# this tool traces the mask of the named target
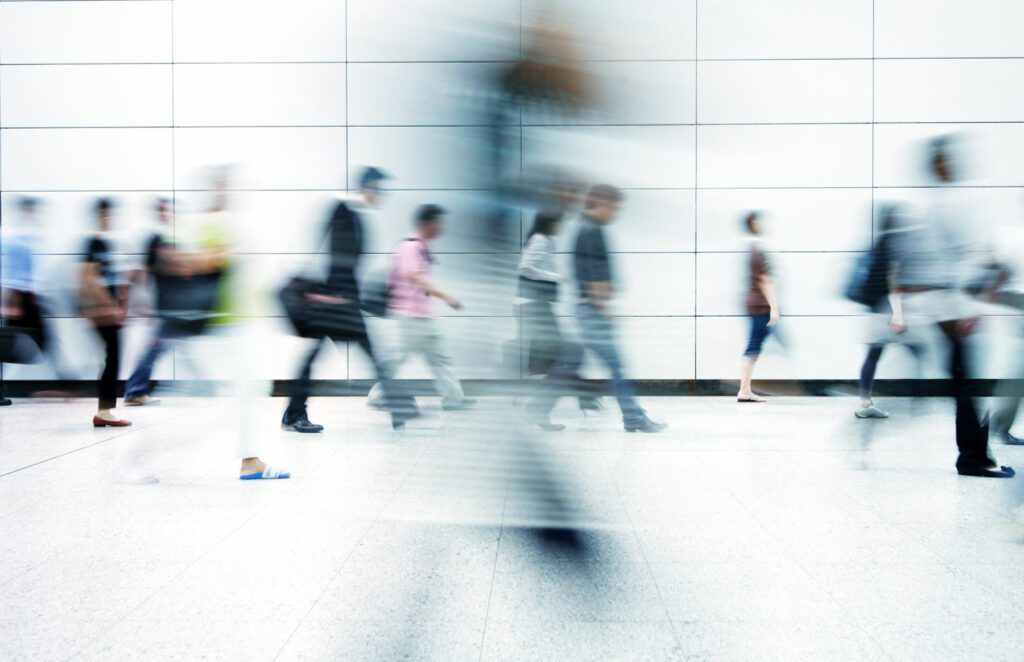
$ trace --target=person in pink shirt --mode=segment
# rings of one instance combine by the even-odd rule
[[[390,275],[390,293],[387,312],[399,322],[399,349],[397,355],[386,363],[385,369],[392,378],[408,358],[416,354],[422,355],[430,367],[445,410],[458,410],[471,406],[475,401],[466,397],[459,381],[450,370],[450,359],[443,350],[442,339],[435,317],[433,299],[439,299],[455,310],[462,310],[462,304],[457,298],[437,288],[430,279],[431,269],[435,261],[430,248],[430,242],[442,233],[445,210],[438,205],[428,204],[420,207],[416,213],[417,232],[407,238],[397,247],[393,269]],[[371,406],[379,406],[384,394],[378,382],[370,391],[368,402]]]

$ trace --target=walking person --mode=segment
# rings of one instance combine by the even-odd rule
[[[158,198],[154,208],[159,226],[147,242],[145,263],[137,284],[141,286],[148,280],[152,280],[155,291],[155,307],[161,318],[150,344],[126,383],[124,401],[126,406],[142,406],[157,403],[150,395],[155,385],[151,377],[156,363],[169,347],[169,343],[176,337],[174,325],[162,316],[168,309],[167,298],[173,285],[172,280],[189,276],[185,261],[180,258],[174,248],[171,236],[173,214],[171,200],[164,198]]]
[[[955,432],[959,455],[955,466],[960,475],[1008,479],[1016,474],[1012,468],[998,465],[990,451],[988,424],[982,422],[973,400],[969,378],[970,360],[967,339],[979,320],[968,312],[969,302],[960,289],[970,258],[969,208],[961,199],[962,193],[955,188],[956,172],[948,138],[939,138],[929,146],[928,165],[937,185],[929,191],[931,198],[922,226],[914,232],[901,233],[900,261],[897,266],[897,285],[902,301],[903,316],[909,327],[934,323],[949,346],[950,371],[956,406]]]
[[[394,265],[390,275],[391,295],[388,304],[388,313],[398,319],[399,345],[396,355],[385,362],[385,369],[389,377],[394,378],[402,365],[413,355],[422,355],[431,369],[435,386],[441,396],[443,410],[465,409],[475,404],[475,400],[466,397],[460,382],[452,372],[450,359],[445,352],[433,305],[433,299],[439,299],[455,311],[463,308],[460,300],[437,287],[431,279],[431,271],[435,262],[430,243],[443,233],[445,210],[438,205],[428,204],[418,208],[415,215],[416,232],[401,242],[396,252]],[[383,391],[379,382],[370,391],[367,402],[372,406],[379,406],[383,398]]]
[[[566,337],[562,331],[555,312],[561,282],[565,277],[556,269],[555,256],[556,244],[555,239],[561,227],[562,216],[559,212],[543,211],[537,213],[518,267],[520,304],[518,317],[522,320],[522,341],[528,357],[527,368],[531,374],[545,374],[545,379],[538,394],[527,402],[525,410],[528,419],[542,429],[550,431],[561,431],[566,426],[550,422],[550,412],[558,398],[573,384],[579,385],[583,382],[578,372],[583,356],[582,346]],[[601,409],[596,397],[579,395],[579,406],[584,412]]]
[[[316,306],[320,320],[313,320],[324,330],[315,334],[315,344],[303,362],[299,376],[292,384],[289,402],[282,418],[282,426],[300,433],[319,433],[325,428],[309,420],[306,403],[310,394],[312,366],[324,341],[351,341],[358,344],[373,364],[380,386],[380,407],[389,411],[393,428],[397,429],[420,414],[412,397],[401,395],[377,356],[368,334],[360,305],[361,299],[357,270],[364,251],[365,235],[361,211],[371,209],[379,202],[381,185],[387,176],[380,170],[370,166],[362,172],[359,179],[359,191],[354,199],[339,201],[333,210],[328,225],[328,235],[330,247],[330,263],[326,281],[312,291],[302,293],[303,306]]]
[[[624,429],[629,432],[661,432],[667,428],[666,424],[652,421],[636,400],[636,392],[634,383],[625,377],[617,345],[610,307],[615,291],[615,280],[604,229],[618,217],[623,197],[622,192],[614,186],[601,184],[591,188],[585,199],[581,226],[574,244],[574,268],[580,299],[576,311],[584,348],[594,354],[611,372],[612,388],[620,408]],[[572,361],[560,361],[565,366]]]
[[[861,368],[859,380],[860,405],[853,413],[858,418],[889,418],[889,413],[875,405],[872,396],[875,375],[878,363],[886,346],[892,344],[900,344],[907,348],[920,364],[924,350],[923,344],[909,336],[902,310],[902,301],[895,282],[897,266],[900,260],[897,250],[899,243],[896,233],[903,231],[899,218],[899,211],[895,205],[883,205],[879,211],[880,231],[867,258],[864,272],[858,275],[859,282],[853,283],[848,295],[854,300],[865,305],[872,311],[871,324],[871,338],[866,356]]]
[[[744,218],[743,224],[750,242],[750,248],[747,261],[748,267],[748,284],[745,301],[745,306],[750,324],[750,330],[748,342],[742,356],[740,372],[741,376],[737,401],[743,403],[763,403],[767,400],[752,391],[752,381],[754,368],[761,353],[764,342],[780,318],[771,266],[763,246],[759,211],[750,211]]]
[[[104,362],[98,385],[98,409],[92,420],[94,427],[122,427],[131,425],[130,421],[120,418],[112,413],[117,401],[117,381],[120,363],[120,337],[126,314],[128,289],[122,282],[114,257],[110,231],[114,202],[107,198],[101,198],[95,203],[94,210],[98,231],[90,237],[87,243],[80,279],[80,300],[82,313],[90,322],[104,344]]]

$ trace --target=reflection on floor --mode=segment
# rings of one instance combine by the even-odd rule
[[[291,481],[238,482],[235,415],[229,400],[172,398],[155,407],[121,410],[136,426],[116,431],[89,428],[92,401],[25,401],[0,412],[0,659],[494,660],[699,659],[737,660],[1020,659],[1024,643],[1024,520],[1017,509],[1024,482],[957,478],[951,402],[890,399],[891,420],[855,421],[852,399],[778,398],[765,405],[739,405],[729,398],[647,398],[651,414],[672,424],[667,434],[646,436],[623,433],[610,398],[607,413],[586,419],[567,402],[553,416],[569,426],[563,433],[526,433],[508,403],[487,400],[474,412],[432,412],[399,435],[360,399],[314,399],[312,417],[328,428],[321,436],[279,431],[282,401],[267,399],[262,412],[266,457],[293,470]],[[581,527],[577,545],[544,544],[533,525]],[[161,480],[153,486],[117,482],[131,463],[143,465]],[[999,461],[1024,469],[1024,449],[995,446]]]

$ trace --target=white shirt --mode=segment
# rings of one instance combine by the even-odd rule
[[[561,276],[556,269],[555,258],[556,243],[554,238],[539,232],[531,236],[524,248],[518,270],[520,276],[531,279],[552,282],[557,282],[561,280]]]

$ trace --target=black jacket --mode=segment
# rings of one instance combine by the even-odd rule
[[[360,216],[343,201],[339,201],[335,207],[330,218],[328,230],[330,245],[330,262],[327,279],[325,284],[327,293],[344,297],[355,301],[359,301],[359,288],[356,272],[359,260],[363,252],[364,235]]]

